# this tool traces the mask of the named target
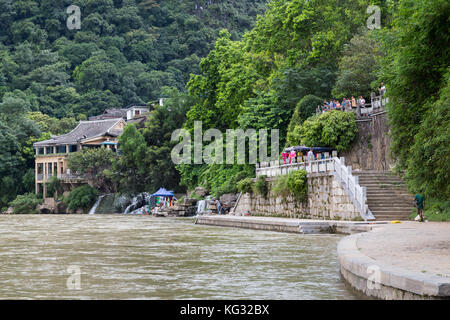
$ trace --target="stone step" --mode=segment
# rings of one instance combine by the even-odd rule
[[[394,188],[389,188],[373,187],[375,186],[368,187],[364,185],[360,185],[363,187],[366,187],[366,192],[369,193],[380,193],[393,194],[391,193],[397,194],[410,195],[408,191],[406,189]]]
[[[407,216],[411,215],[412,211],[372,211],[371,209],[372,214],[376,217],[380,215],[384,215],[399,216],[404,216],[409,217]]]
[[[376,196],[381,196],[386,197],[390,196],[405,197],[413,198],[413,196],[407,192],[406,192],[399,190],[388,190],[382,189],[384,190],[374,189],[366,189],[366,193],[367,195]]]
[[[409,220],[409,217],[407,216],[400,216],[382,215],[378,215],[380,216],[376,216],[376,221],[394,221],[398,220],[401,221],[405,221]]]
[[[368,205],[371,210],[377,208],[386,208],[384,207],[391,208],[404,208],[411,209],[415,207],[408,203],[398,203],[400,202],[395,203],[379,202],[374,202],[368,201]]]

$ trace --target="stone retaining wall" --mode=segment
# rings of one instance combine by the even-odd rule
[[[249,211],[252,215],[271,216],[276,216],[294,218],[319,219],[336,220],[340,219],[345,220],[360,219],[360,214],[337,180],[329,173],[308,174],[308,198],[306,202],[302,203],[297,201],[294,197],[290,196],[285,199],[276,196],[272,190],[278,178],[275,177],[267,179],[269,188],[269,192],[266,198],[254,193],[250,194],[243,194],[234,212],[241,215]]]

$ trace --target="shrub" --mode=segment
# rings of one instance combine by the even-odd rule
[[[24,214],[37,213],[36,209],[37,205],[41,204],[43,200],[39,198],[36,194],[32,193],[28,193],[26,194],[17,196],[15,200],[13,200],[10,204],[13,208],[13,213],[16,214]]]
[[[287,198],[287,197],[291,195],[291,193],[287,185],[288,177],[287,175],[281,175],[283,176],[279,176],[275,185],[274,186],[273,191],[276,196],[282,197],[285,202]]]
[[[274,187],[274,194],[283,198],[285,202],[288,196],[295,196],[296,200],[302,202],[307,199],[307,174],[305,170],[299,170],[291,172],[287,175],[279,176],[277,181]]]
[[[58,195],[58,197],[62,195],[63,191],[62,184],[61,186],[61,181],[55,176],[51,177],[51,178],[47,188],[47,195],[53,197],[55,197],[56,192]]]
[[[250,193],[252,192],[253,180],[250,178],[246,178],[238,182],[237,187],[239,192],[244,193]]]
[[[334,110],[308,118],[303,124],[295,127],[288,135],[288,144],[293,145],[305,145],[311,147],[317,146],[333,148],[340,152],[349,150],[353,142],[358,137],[358,130],[356,124],[356,118],[354,112],[345,112]]]
[[[68,209],[73,210],[82,209],[85,211],[91,207],[96,202],[98,195],[98,191],[94,188],[88,185],[84,185],[76,188],[68,196],[66,201]]]
[[[256,192],[257,193],[265,198],[266,198],[268,193],[268,189],[267,176],[263,175],[258,177],[254,185],[254,188]]]
[[[295,197],[298,201],[302,202],[306,200],[307,198],[308,185],[307,184],[307,172],[304,170],[296,170],[298,171],[293,171],[289,173],[287,181],[287,186],[289,190]]]

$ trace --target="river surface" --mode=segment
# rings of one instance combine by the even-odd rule
[[[336,247],[341,235],[303,235],[194,225],[192,219],[158,218],[135,215],[1,215],[0,220],[0,299],[352,299],[357,298],[345,286],[340,277],[336,253]]]

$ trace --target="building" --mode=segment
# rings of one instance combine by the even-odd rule
[[[126,123],[123,118],[119,118],[102,120],[86,121],[81,121],[75,129],[68,133],[60,136],[52,137],[52,139],[38,142],[33,144],[36,153],[35,170],[36,193],[42,193],[46,198],[47,187],[46,185],[53,176],[57,177],[64,183],[85,183],[84,179],[69,171],[67,158],[69,154],[87,148],[92,148],[105,147],[117,152],[118,138],[122,133]]]
[[[132,106],[127,108],[121,109],[106,109],[102,115],[95,116],[91,117],[89,117],[89,121],[102,120],[121,118],[125,120],[125,121],[129,121],[132,120],[137,117],[141,117],[144,114],[149,112],[149,108],[146,106],[138,106],[134,105]]]

